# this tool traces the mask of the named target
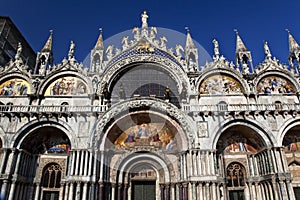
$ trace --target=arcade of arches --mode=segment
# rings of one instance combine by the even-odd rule
[[[130,32],[131,36],[123,36],[120,49],[112,45],[105,47],[103,43],[102,31],[90,55],[90,66],[85,66],[74,57],[74,43],[71,41],[69,54],[58,64],[52,64],[52,33],[48,39],[44,48],[38,53],[36,66],[31,66],[34,72],[26,70],[28,68],[18,56],[4,67],[0,67],[0,187],[1,199],[10,200],[188,200],[300,200],[300,156],[299,51],[300,47],[289,33],[291,47],[290,58],[291,67],[286,66],[268,54],[259,66],[252,66],[251,54],[244,45],[237,32],[236,65],[219,53],[218,44],[214,39],[214,58],[203,66],[199,66],[198,51],[189,31],[185,34],[186,42],[184,47],[179,44],[172,48],[167,45],[167,37],[158,38],[159,28],[148,26],[146,10],[142,15],[142,27],[136,27]]]

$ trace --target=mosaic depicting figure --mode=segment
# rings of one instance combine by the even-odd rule
[[[258,85],[257,88],[258,93],[271,94],[277,94],[284,93],[286,94],[295,93],[295,89],[291,83],[291,82],[283,78],[274,76],[268,76],[270,77],[266,77],[261,80]]]
[[[236,134],[231,134],[227,137],[223,139],[221,139],[218,143],[219,148],[225,153],[230,153],[249,152],[255,153],[257,152],[264,146],[259,138],[255,135],[247,135],[243,136],[238,133],[234,133]]]
[[[249,144],[246,138],[242,138],[238,140],[230,139],[227,141],[227,145],[225,149],[223,150],[227,153],[238,152],[257,152],[257,150]]]
[[[290,134],[285,136],[283,142],[283,146],[285,147],[285,151],[290,152],[300,151],[300,137],[295,134]]]
[[[47,89],[45,95],[82,95],[87,93],[87,88],[85,84],[79,79],[75,77],[63,77],[53,82]]]
[[[214,95],[229,94],[239,94],[243,92],[242,86],[241,85],[238,81],[231,77],[223,75],[217,74],[219,75],[214,75],[208,78],[202,82],[199,89],[199,93],[202,94],[210,94]]]
[[[0,95],[10,96],[14,96],[27,95],[29,92],[30,87],[28,82],[24,80],[16,78],[14,79],[12,79],[5,82],[0,85]]]
[[[164,126],[161,129],[162,125],[161,123],[143,123],[143,124],[132,126],[122,133],[120,135],[114,142],[114,148],[121,150],[122,149],[132,148],[135,146],[154,146],[159,148],[163,150],[167,150],[170,151],[175,150],[177,145],[175,135],[168,127]]]
[[[71,148],[70,143],[67,137],[55,134],[56,135],[47,135],[38,133],[34,133],[27,138],[26,141],[29,141],[22,147],[33,153],[39,153],[46,154],[55,153],[53,154],[62,153],[69,153],[69,152]]]

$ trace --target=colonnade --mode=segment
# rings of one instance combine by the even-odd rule
[[[165,200],[193,199],[202,200],[220,199],[225,200],[229,199],[226,185],[225,168],[223,165],[225,158],[219,155],[213,150],[204,150],[195,149],[182,152],[177,155],[178,177],[169,182],[160,182],[158,188],[160,199]],[[111,173],[110,168],[111,160],[111,156],[109,152],[80,149],[73,149],[70,152],[65,170],[66,175],[61,181],[61,187],[56,190],[59,192],[59,200],[79,200],[83,199],[98,200],[107,199],[128,200],[130,199],[131,182],[118,184],[111,182]],[[244,190],[246,199],[263,200],[272,199],[277,200],[286,199],[293,200],[295,199],[287,164],[282,147],[273,147],[254,154],[250,154],[246,156],[247,164],[247,176]],[[1,187],[1,194],[5,200],[14,200],[31,199],[38,200],[42,198],[43,190],[41,181],[41,177],[37,177],[37,173],[39,157],[31,154],[23,150],[13,149],[1,149],[0,160],[1,158],[0,169],[2,174]]]

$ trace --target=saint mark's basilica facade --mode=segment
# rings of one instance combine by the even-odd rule
[[[52,45],[52,32],[37,57],[35,66],[27,66],[21,58],[22,46],[20,42],[15,56],[7,65],[0,67],[0,184],[2,198],[6,200],[79,200],[83,199],[96,200],[116,199],[121,200],[180,200],[184,199],[207,200],[269,200],[291,200],[300,199],[300,107],[299,100],[300,82],[299,75],[300,47],[292,35],[288,31],[289,53],[289,65],[285,65],[272,56],[267,43],[264,44],[265,59],[258,66],[253,66],[251,52],[247,49],[238,33],[236,33],[236,61],[229,61],[220,53],[217,40],[213,40],[213,60],[199,67],[198,49],[187,30],[185,45],[177,45],[172,48],[167,48],[167,37],[158,37],[158,28],[148,26],[147,15],[145,11],[142,15],[142,26],[133,28],[131,36],[124,36],[120,42],[121,48],[103,45],[102,31],[90,54],[90,66],[85,66],[74,58],[75,43],[71,42],[68,56],[57,64],[53,64]]]

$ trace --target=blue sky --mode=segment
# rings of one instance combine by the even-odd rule
[[[252,51],[254,66],[264,60],[263,45],[264,41],[268,41],[272,55],[277,57],[282,63],[287,63],[288,52],[287,27],[300,44],[300,29],[299,14],[300,1],[296,0],[217,0],[174,0],[170,1],[158,0],[109,0],[105,1],[95,0],[26,0],[2,0],[0,8],[0,15],[9,16],[23,34],[35,51],[40,51],[49,35],[49,30],[54,29],[54,62],[59,63],[63,57],[67,57],[70,41],[74,41],[76,45],[75,55],[78,61],[83,61],[93,47],[98,37],[100,27],[102,27],[104,40],[114,35],[141,25],[140,16],[143,10],[147,10],[149,16],[148,25],[166,28],[185,33],[185,26],[189,27],[193,38],[206,49],[209,54],[213,55],[213,46],[212,41],[215,37],[219,42],[221,53],[230,60],[234,60],[235,52],[235,34],[233,30],[237,29],[248,49]]]

